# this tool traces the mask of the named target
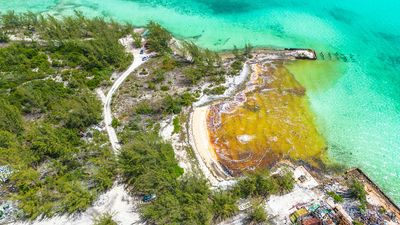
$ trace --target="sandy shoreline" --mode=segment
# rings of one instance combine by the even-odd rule
[[[194,107],[190,117],[189,124],[189,141],[192,146],[199,164],[200,168],[205,176],[210,182],[212,186],[217,187],[221,187],[229,185],[230,176],[225,173],[223,169],[218,162],[217,157],[212,147],[209,139],[209,135],[207,123],[207,118],[209,110],[209,106]]]

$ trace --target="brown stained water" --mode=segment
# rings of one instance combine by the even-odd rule
[[[233,100],[214,104],[211,108],[207,119],[211,143],[220,163],[236,174],[243,171],[272,166],[278,160],[287,157],[296,160],[303,160],[316,166],[324,156],[326,145],[324,140],[316,128],[313,115],[309,108],[305,90],[289,71],[282,64],[276,65],[254,65],[252,75],[244,91],[237,94]]]

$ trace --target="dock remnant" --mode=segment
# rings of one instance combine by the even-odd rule
[[[347,179],[355,179],[361,182],[364,186],[366,191],[367,191],[368,195],[373,195],[377,198],[383,203],[383,207],[388,211],[392,212],[396,218],[398,223],[399,221],[400,223],[400,207],[388,196],[381,190],[381,188],[376,185],[361,169],[357,168],[353,168],[345,172],[346,178]]]
[[[315,51],[311,49],[297,48],[285,48],[284,50],[287,55],[292,56],[296,59],[314,60],[318,59],[317,58],[317,55]]]

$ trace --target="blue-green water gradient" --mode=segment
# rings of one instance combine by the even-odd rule
[[[0,11],[10,10],[44,12],[56,15],[65,15],[72,14],[74,10],[79,10],[90,16],[100,15],[113,18],[119,21],[128,21],[140,26],[151,20],[157,21],[180,37],[192,40],[201,46],[217,50],[232,48],[234,45],[243,46],[246,42],[258,46],[287,47],[305,47],[315,49],[319,52],[343,53],[349,61],[337,64],[343,68],[333,75],[323,71],[317,76],[306,77],[308,72],[298,72],[307,87],[311,105],[316,115],[320,129],[329,143],[329,154],[331,158],[347,165],[360,167],[392,197],[400,204],[400,44],[400,1],[396,0],[339,0],[335,1],[329,0],[310,1],[302,0],[147,0],[15,0],[0,0]],[[354,57],[354,62],[350,62],[350,56]],[[324,60],[315,64],[325,64]]]

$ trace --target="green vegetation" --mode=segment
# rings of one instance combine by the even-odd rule
[[[173,133],[176,134],[174,133],[179,133],[181,129],[180,120],[179,116],[176,116],[173,120],[173,128],[174,126]]]
[[[327,194],[333,198],[336,203],[340,203],[344,202],[344,201],[343,197],[332,191],[328,192]]]
[[[112,215],[108,213],[107,213],[105,214],[104,214],[100,216],[99,217],[94,219],[94,225],[117,225],[119,224],[112,219]]]
[[[3,31],[0,31],[0,45],[1,43],[5,43],[9,42],[9,38],[7,34]]]
[[[292,190],[295,182],[293,178],[293,174],[289,172],[284,173],[283,175],[275,176],[270,176],[268,171],[260,171],[255,173],[247,175],[245,179],[241,179],[238,183],[233,191],[238,196],[242,198],[255,197],[263,197],[265,198],[271,195],[280,193],[284,193],[288,192]]]
[[[218,83],[224,82],[225,76],[224,78],[225,72],[222,68],[221,63],[221,59],[218,54],[214,52],[207,49],[202,49],[198,47],[198,46],[191,42],[184,42],[182,50],[186,56],[189,60],[190,66],[184,69],[184,74],[188,80],[191,84],[195,84],[204,78],[209,78],[209,80]]]
[[[219,221],[221,221],[225,219],[235,215],[239,210],[236,203],[238,199],[233,193],[227,192],[217,192],[213,194],[212,201],[213,201],[212,210],[214,213],[214,220]]]
[[[5,34],[26,35],[31,35],[35,34],[35,37],[40,37],[30,41],[21,41],[1,50],[0,55],[0,65],[3,73],[0,79],[0,88],[13,87],[30,80],[43,78],[59,70],[63,79],[76,87],[83,85],[92,88],[97,87],[101,82],[107,78],[112,71],[125,69],[132,60],[132,56],[125,52],[124,48],[118,43],[118,39],[129,33],[133,26],[127,25],[121,25],[114,22],[106,22],[103,18],[86,19],[82,14],[77,12],[74,16],[66,17],[60,20],[50,15],[44,16],[30,13],[16,14],[12,12],[0,15],[0,23],[4,28]]]
[[[204,91],[206,94],[213,95],[220,95],[224,94],[224,93],[227,88],[223,86],[218,86],[216,87],[211,89],[207,89]]]
[[[14,106],[5,100],[0,98],[0,130],[2,130],[10,132],[15,134],[19,134],[22,132],[23,128],[23,124],[21,114],[17,107]]]
[[[194,101],[195,103],[196,99],[191,93],[187,92],[184,93],[180,95],[170,96],[165,97],[163,101],[162,100],[162,105],[161,107],[163,112],[167,114],[177,114],[181,112],[183,107],[188,106],[190,106]]]
[[[366,196],[366,192],[364,188],[364,185],[359,181],[354,179],[353,181],[352,179],[350,186],[350,190],[352,194],[360,203],[359,209],[360,208],[363,212],[366,208],[367,204]]]
[[[147,26],[148,31],[147,40],[147,48],[152,52],[156,52],[162,55],[162,54],[171,52],[169,45],[170,40],[172,39],[172,35],[165,29],[158,24],[154,22],[150,22]]]
[[[166,143],[158,136],[157,131],[139,131],[130,134],[129,141],[122,150],[119,159],[119,166],[123,176],[124,181],[131,189],[133,194],[141,196],[149,194],[156,194],[157,198],[149,204],[142,205],[141,210],[143,218],[148,222],[152,224],[209,224],[220,221],[236,214],[238,210],[236,203],[239,198],[266,197],[287,189],[278,185],[288,182],[294,182],[293,178],[289,179],[290,173],[286,173],[279,176],[270,176],[268,172],[262,171],[255,174],[249,174],[249,176],[239,181],[235,188],[229,191],[211,191],[206,181],[200,176],[182,176],[183,170],[179,167],[175,158],[172,146],[168,143]],[[262,221],[262,216],[257,211],[251,219],[255,221]]]
[[[134,42],[134,45],[136,48],[140,48],[142,45],[142,36],[139,34],[135,32],[132,32],[131,34]]]
[[[183,171],[176,163],[173,150],[171,145],[162,141],[155,133],[140,132],[135,134],[135,136],[131,142],[126,144],[119,156],[120,167],[125,183],[135,188],[134,189],[135,193],[139,194],[158,193],[166,189],[175,182],[176,178],[182,175]]]
[[[116,118],[113,118],[112,121],[112,127],[115,128],[116,128],[121,125],[120,121]]]
[[[267,216],[264,209],[261,205],[259,205],[253,208],[252,209],[249,214],[247,220],[249,224],[262,224],[266,222],[267,220]]]
[[[0,48],[0,165],[8,165],[13,171],[9,181],[0,186],[1,199],[17,201],[25,219],[34,219],[43,215],[48,217],[58,214],[80,212],[89,207],[99,194],[112,186],[116,172],[116,161],[104,134],[90,128],[93,125],[98,124],[101,118],[101,104],[91,90],[107,81],[112,71],[124,69],[133,59],[118,42],[118,39],[130,33],[133,26],[119,24],[99,18],[87,19],[80,13],[59,19],[52,16],[44,16],[31,13],[17,14],[11,11],[0,15],[1,35],[13,35],[21,37],[21,41],[13,41]]]

